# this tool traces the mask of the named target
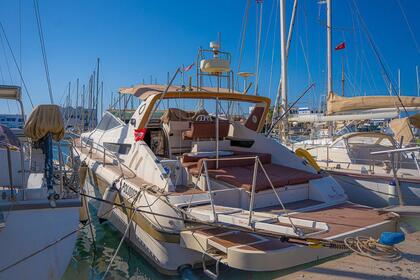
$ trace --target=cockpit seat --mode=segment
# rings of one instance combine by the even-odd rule
[[[235,187],[244,189],[248,191],[252,191],[252,185],[255,160],[253,157],[258,156],[274,187],[279,188],[289,185],[306,184],[309,180],[321,178],[322,175],[271,163],[271,154],[256,153],[235,152],[235,155],[223,157],[218,162],[217,166],[215,160],[207,160],[207,164],[209,176],[215,179],[229,184]],[[186,167],[191,175],[197,176],[204,173],[203,163],[206,158],[191,158],[184,154],[183,161],[183,166]],[[260,165],[258,165],[256,187],[256,192],[271,189],[271,185]]]
[[[201,140],[216,139],[216,121],[193,121],[189,130],[183,132],[183,140]],[[226,120],[219,120],[219,139],[227,138],[229,129],[229,122]]]

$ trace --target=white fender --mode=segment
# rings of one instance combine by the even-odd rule
[[[104,202],[100,202],[99,207],[97,213],[97,215],[100,220],[107,220],[112,211],[113,205],[114,202],[118,193],[118,189],[113,185],[112,185],[106,189],[102,199],[107,201],[111,203]]]

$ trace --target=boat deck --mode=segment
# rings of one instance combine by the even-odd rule
[[[224,263],[236,268],[248,270],[277,270],[309,262],[330,256],[343,253],[342,250],[329,249],[325,248],[315,249],[286,242],[264,235],[263,229],[253,232],[242,232],[233,228],[218,228],[202,227],[181,232],[181,242],[182,246],[201,252],[212,252]],[[396,224],[395,214],[380,212],[368,207],[350,203],[342,204],[305,212],[291,213],[290,217],[328,223],[328,230],[313,234],[310,238],[315,238],[341,240],[348,236],[361,235],[377,238],[381,232],[395,230]],[[301,227],[303,231],[310,233],[314,229]],[[288,224],[277,222],[285,227],[292,227]],[[307,201],[306,205],[317,205],[313,202]],[[282,263],[275,262],[282,257]]]

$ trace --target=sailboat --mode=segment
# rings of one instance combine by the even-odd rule
[[[23,129],[11,129],[0,125],[0,167],[3,172],[0,173],[1,196],[0,203],[0,279],[60,279],[64,273],[71,259],[76,240],[79,221],[79,210],[81,202],[78,192],[79,185],[77,159],[70,156],[73,163],[73,168],[66,167],[62,152],[56,158],[52,152],[56,149],[60,150],[61,140],[64,135],[64,128],[59,107],[54,105],[40,105],[35,108],[26,121]],[[0,98],[19,102],[21,110],[21,118],[25,120],[20,87],[1,85],[0,90]]]
[[[400,204],[407,205],[420,205],[420,170],[417,156],[419,148],[415,147],[402,147],[415,137],[409,128],[403,131],[407,131],[405,139],[394,139],[389,135],[379,132],[365,132],[349,131],[346,126],[340,131],[334,134],[334,123],[339,122],[354,122],[378,119],[398,119],[402,112],[418,112],[420,108],[420,97],[395,95],[396,96],[363,96],[349,97],[339,96],[333,92],[332,81],[332,19],[331,0],[325,1],[327,8],[327,71],[328,75],[326,109],[325,114],[300,114],[288,117],[288,123],[311,123],[314,129],[316,123],[325,128],[324,136],[289,144],[289,148],[301,154],[308,162],[312,162],[316,168],[323,168],[341,184],[349,197],[350,201],[376,207]]]
[[[94,131],[84,133],[74,143],[74,149],[88,169],[83,191],[96,210],[101,221],[108,221],[122,233],[122,240],[126,240],[157,269],[164,274],[176,274],[186,267],[202,267],[205,273],[213,278],[218,278],[220,264],[245,271],[276,271],[342,253],[346,248],[342,243],[344,239],[360,235],[377,237],[384,231],[396,231],[399,217],[393,213],[381,213],[369,207],[351,203],[339,183],[327,174],[321,174],[285,146],[261,133],[270,107],[270,99],[260,96],[242,94],[233,90],[233,72],[230,67],[230,54],[221,50],[218,42],[212,42],[209,49],[200,49],[196,60],[197,85],[192,85],[191,78],[188,85],[172,85],[179,68],[167,85],[141,85],[120,89],[120,94],[129,94],[140,99],[141,103],[127,124],[107,111]],[[217,87],[206,87],[202,82],[207,75],[215,79]],[[251,111],[240,118],[234,108],[242,108],[241,112]],[[216,264],[209,268],[208,263]]]

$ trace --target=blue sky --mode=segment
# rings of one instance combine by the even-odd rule
[[[233,54],[233,69],[237,70],[241,27],[246,1],[192,1],[122,1],[100,0],[92,1],[72,0],[67,1],[39,0],[39,5],[55,102],[63,104],[65,88],[70,80],[73,86],[78,77],[81,84],[86,84],[90,74],[94,69],[97,57],[101,57],[101,78],[104,82],[104,94],[105,104],[109,104],[110,92],[116,92],[120,86],[129,86],[145,80],[148,84],[151,74],[160,84],[166,81],[167,72],[173,73],[179,65],[192,63],[200,46],[207,47],[210,40],[217,40],[217,33],[221,32],[223,49]],[[401,68],[401,93],[408,95],[416,95],[415,65],[420,65],[420,53],[417,45],[420,40],[420,20],[418,16],[420,1],[414,0],[355,0],[364,20],[396,86],[397,68]],[[326,64],[325,5],[318,4],[316,0],[300,0],[289,57],[289,99],[292,103],[310,82],[309,73],[316,86],[301,104],[319,103],[326,91]],[[344,40],[348,46],[345,50],[333,53],[334,69],[334,90],[341,93],[341,60],[345,57],[346,86],[345,91],[348,96],[364,94],[386,94],[386,87],[381,74],[381,69],[356,16],[353,0],[335,0],[333,4],[333,46]],[[33,100],[36,104],[49,102],[47,85],[43,67],[41,50],[36,25],[33,0],[0,0],[0,18],[18,61],[22,63],[23,75]],[[274,25],[278,12],[277,2],[265,0],[263,4],[263,14],[261,48],[260,94],[273,97],[280,76],[279,41],[279,24]],[[243,62],[240,70],[255,72],[256,18],[256,2],[252,1],[248,20]],[[20,80],[9,51],[4,49],[1,43],[5,44],[3,35],[0,44],[0,83],[20,84]],[[275,35],[275,41],[271,92],[269,86],[273,40]],[[15,111],[14,106],[0,102],[1,112]],[[287,20],[291,15],[293,0],[287,2]],[[412,31],[411,34],[400,7],[400,2]],[[26,108],[30,110],[28,99],[24,96]]]

